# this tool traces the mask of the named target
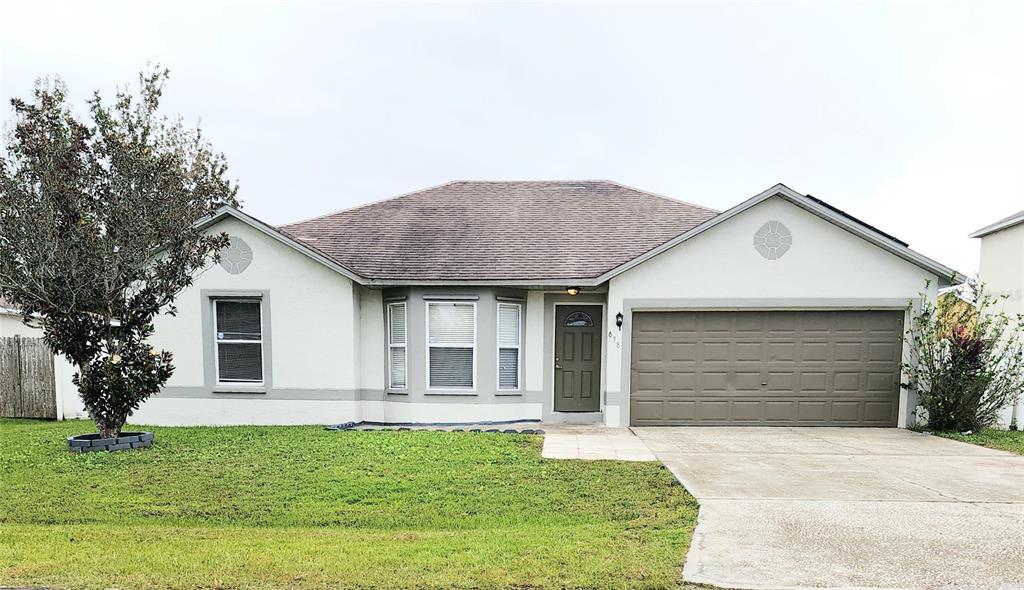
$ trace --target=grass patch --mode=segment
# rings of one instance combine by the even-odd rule
[[[995,449],[1003,450],[1020,455],[1024,455],[1024,431],[1015,431],[987,428],[972,434],[949,433],[935,432],[936,435],[960,441]]]
[[[678,588],[682,563],[696,517],[697,504],[659,463],[555,461],[540,458],[540,437],[482,433],[404,432],[327,432],[318,427],[158,428],[153,449],[119,453],[69,454],[63,437],[92,430],[91,423],[0,420],[0,586],[49,586],[79,588],[512,588]]]

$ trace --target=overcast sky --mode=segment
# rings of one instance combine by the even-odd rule
[[[822,199],[910,243],[912,248],[967,273],[976,272],[978,247],[967,233],[1024,208],[1024,3],[921,3],[509,4],[171,3],[78,1],[61,4],[22,2],[4,6],[0,22],[0,97],[27,96],[37,76],[60,74],[80,103],[94,88],[107,92],[134,79],[147,62],[158,62],[173,70],[163,107],[201,125],[218,150],[226,153],[247,212],[273,224],[287,222],[456,179],[608,179],[724,210],[778,182]]]

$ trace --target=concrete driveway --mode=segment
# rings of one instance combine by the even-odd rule
[[[632,429],[700,502],[699,520],[683,571],[684,580],[730,588],[931,588],[1024,589],[1024,457],[898,429],[790,428],[636,428]]]

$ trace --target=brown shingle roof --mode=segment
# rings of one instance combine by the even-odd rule
[[[380,280],[552,280],[597,277],[717,215],[716,211],[610,182],[611,181],[555,181],[501,182],[458,181],[280,227],[284,233],[314,248],[363,277]]]

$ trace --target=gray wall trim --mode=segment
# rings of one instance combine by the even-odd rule
[[[445,294],[437,295],[425,294],[420,297],[425,301],[478,301],[481,296],[474,294]]]
[[[389,403],[429,403],[434,404],[457,403],[484,403],[475,395],[464,396],[458,395],[432,395],[417,399],[407,395],[396,395],[380,389],[337,389],[275,388],[262,391],[251,391],[243,392],[211,389],[206,387],[193,387],[177,386],[163,388],[156,397],[164,399],[253,399],[307,401],[385,401]],[[511,395],[505,394],[485,401],[490,404],[512,404],[541,403],[544,395],[542,391],[521,391]]]
[[[819,298],[725,299],[688,299],[684,298],[668,299],[646,299],[642,298],[624,299],[622,305],[623,323],[620,334],[621,341],[620,388],[618,394],[614,395],[614,402],[610,398],[606,403],[618,403],[624,424],[630,424],[630,384],[632,320],[634,311],[687,311],[720,310],[724,311],[740,309],[756,310],[870,309],[906,309],[904,326],[909,326],[911,309],[921,304],[921,299],[916,297],[907,299],[885,298],[841,298],[837,299]],[[901,387],[901,405],[899,427],[912,423],[908,417],[916,406],[916,396]],[[902,374],[901,381],[906,382],[906,375]]]
[[[912,298],[696,298],[638,298],[623,300],[623,306],[633,311],[686,310],[728,310],[732,309],[803,310],[826,309],[906,309],[910,304]]]
[[[201,310],[203,363],[204,389],[212,394],[215,390],[221,393],[265,393],[273,390],[273,371],[271,307],[270,290],[219,290],[203,289],[199,293]],[[251,386],[239,384],[218,384],[214,359],[215,349],[213,318],[213,301],[224,298],[259,298],[261,305],[263,356],[263,384]]]
[[[499,295],[495,297],[498,301],[505,302],[521,303],[527,300],[522,297],[505,296]]]
[[[512,404],[541,403],[544,394],[540,391],[527,391],[523,392],[515,392],[514,396],[505,393],[488,397],[472,394],[466,395],[441,393],[437,394],[432,392],[421,397],[416,397],[408,395],[397,395],[388,393],[385,401],[397,403],[421,403],[444,404],[448,403],[471,404]]]
[[[383,300],[388,303],[398,302],[402,302],[407,300],[409,296],[404,295],[400,296],[385,297]]]
[[[337,401],[379,400],[383,398],[383,392],[378,390],[280,388],[271,388],[258,392],[231,390],[216,388],[212,389],[204,387],[166,387],[157,394],[157,398],[192,399],[236,398],[249,399]]]

